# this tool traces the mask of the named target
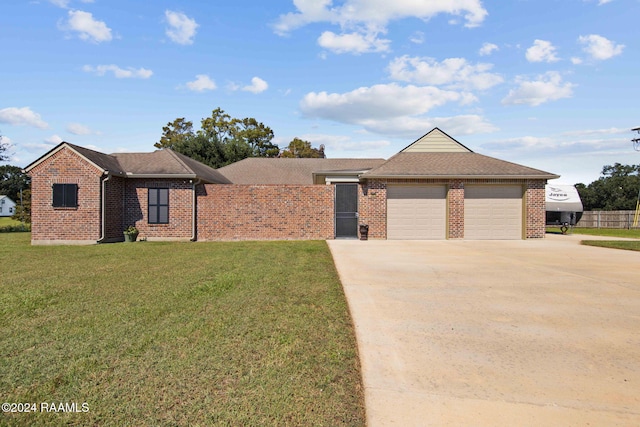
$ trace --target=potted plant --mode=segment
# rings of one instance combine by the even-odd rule
[[[135,242],[138,236],[139,232],[139,231],[136,227],[132,225],[125,229],[124,232],[125,242]]]

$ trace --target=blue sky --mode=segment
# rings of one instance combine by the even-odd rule
[[[23,167],[63,140],[105,152],[150,152],[167,122],[183,116],[196,126],[218,106],[235,118],[253,117],[275,130],[275,142],[283,148],[296,136],[324,146],[328,157],[389,157],[437,126],[474,151],[562,175],[560,182],[571,184],[596,180],[604,164],[640,164],[640,153],[633,151],[631,128],[640,127],[639,38],[637,22],[640,0],[333,0],[215,1],[19,0],[4,3],[0,21],[0,132],[10,147],[11,163]]]

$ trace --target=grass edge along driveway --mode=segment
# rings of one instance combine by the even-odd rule
[[[365,425],[364,402],[355,336],[346,301],[329,251],[324,241],[175,243],[142,242],[87,246],[29,246],[30,233],[0,234],[0,259],[2,275],[0,290],[0,386],[3,402],[36,403],[38,412],[1,414],[0,425],[309,425]],[[77,403],[78,413],[41,412],[41,403]]]

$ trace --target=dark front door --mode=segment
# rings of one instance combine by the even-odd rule
[[[335,201],[335,238],[358,238],[358,184],[336,184]]]

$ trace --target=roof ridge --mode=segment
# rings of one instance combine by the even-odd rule
[[[166,148],[158,151],[163,151],[165,150],[172,155],[174,159],[175,159],[188,171],[194,174],[196,174],[196,172],[182,159],[178,155],[178,153],[169,148]]]

